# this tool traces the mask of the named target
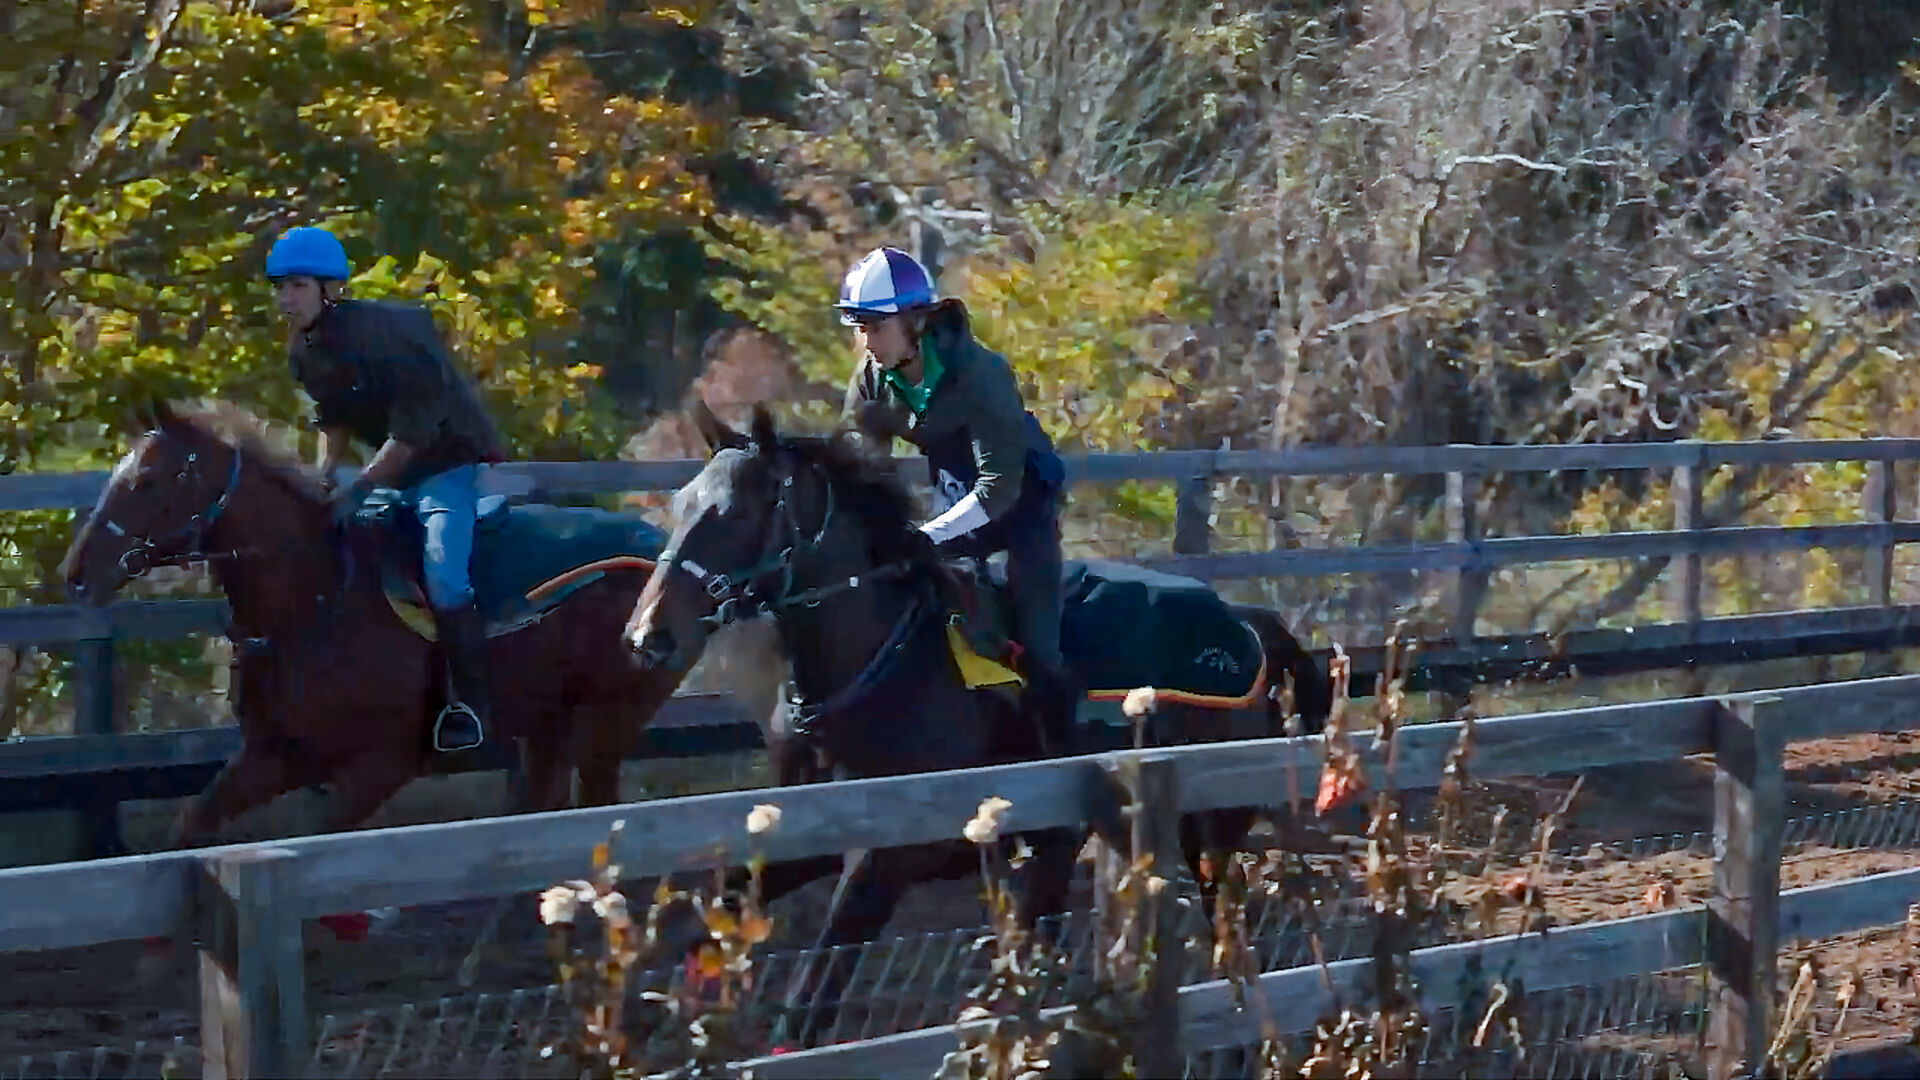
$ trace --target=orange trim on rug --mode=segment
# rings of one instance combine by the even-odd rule
[[[526,593],[526,599],[530,602],[537,603],[548,594],[580,578],[609,569],[641,569],[650,574],[656,567],[656,560],[638,556],[615,556],[579,566],[547,580]]]
[[[1209,709],[1232,709],[1255,707],[1264,695],[1267,687],[1268,665],[1266,651],[1262,647],[1260,664],[1252,687],[1243,695],[1236,697],[1200,694],[1178,690],[1151,688],[1157,701]],[[1124,690],[1089,690],[1086,695],[1088,701],[1123,701],[1135,688]]]

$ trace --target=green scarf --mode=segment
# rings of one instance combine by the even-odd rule
[[[895,369],[887,369],[882,376],[899,394],[917,419],[923,417],[934,387],[938,384],[943,371],[943,367],[934,348],[931,335],[925,335],[919,345],[923,365],[922,378],[918,384],[911,384]]]

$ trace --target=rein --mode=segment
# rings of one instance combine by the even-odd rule
[[[213,552],[201,548],[206,536],[225,513],[236,494],[243,471],[244,454],[239,446],[232,446],[229,471],[222,488],[209,505],[179,527],[157,538],[131,532],[110,518],[103,518],[97,523],[106,533],[132,541],[133,546],[119,558],[120,569],[132,580],[143,576],[153,569],[225,561],[237,561],[257,549],[235,549]],[[337,608],[352,582],[356,566],[351,546],[337,530],[329,538],[344,573],[329,603],[322,603],[323,614]],[[199,452],[189,452],[186,462],[174,479],[183,483],[198,478]],[[237,638],[234,644],[256,654],[270,644],[269,638]]]
[[[141,577],[153,569],[166,566],[182,566],[222,559],[239,558],[240,551],[206,552],[200,546],[206,534],[221,517],[237,490],[242,471],[242,451],[234,446],[226,483],[212,503],[174,531],[156,539],[131,533],[110,518],[102,519],[98,524],[111,535],[130,540],[134,544],[119,559],[121,570],[131,579]],[[183,482],[198,475],[198,452],[190,453],[177,478]],[[180,551],[168,553],[165,548],[181,546]]]

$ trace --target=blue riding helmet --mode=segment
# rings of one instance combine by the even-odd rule
[[[345,281],[350,275],[348,258],[339,240],[324,228],[304,226],[290,229],[277,240],[266,257],[265,275],[271,282],[295,275],[310,276],[323,281]]]
[[[922,264],[907,252],[883,247],[870,252],[844,276],[839,300],[834,306],[840,311],[842,324],[855,325],[864,318],[893,315],[934,305],[939,300],[932,276]]]

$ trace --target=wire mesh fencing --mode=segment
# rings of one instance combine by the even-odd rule
[[[1486,1080],[1595,1080],[1621,1078],[1656,1080],[1688,1075],[1704,1024],[1705,992],[1698,967],[1569,989],[1517,994],[1495,1000],[1495,991],[1483,990],[1478,1000],[1438,1011],[1398,1046],[1402,1064],[1393,1074],[1425,1076],[1469,1076]],[[1259,1080],[1298,1075],[1305,1064],[1342,1074],[1349,1064],[1382,1052],[1371,1024],[1344,1030],[1287,1033],[1272,1047],[1256,1044],[1197,1053],[1187,1059],[1185,1080]]]
[[[885,938],[863,946],[771,950],[758,955],[742,1009],[785,1021],[777,1030],[770,1022],[756,1052],[769,1050],[778,1031],[815,1030],[822,1043],[847,1042],[950,1024],[970,989],[985,977],[993,962],[990,940],[981,929],[955,929]],[[446,1075],[446,1068],[477,1077],[561,1075],[568,1070],[551,1048],[563,1042],[572,1019],[563,989],[553,985],[504,993],[454,994],[431,1001],[330,1012],[317,1016],[312,1071],[322,1077]],[[1091,979],[1094,918],[1088,911],[1042,920],[1038,932],[1058,944],[1064,960],[1061,978],[1043,991],[1047,1006],[1071,1003],[1079,980]],[[1250,936],[1265,965],[1290,966],[1309,956],[1307,922],[1278,903],[1253,906]],[[673,995],[685,989],[685,970],[673,965],[631,975],[627,1008],[641,1011],[643,994]],[[833,999],[822,993],[787,995],[801,969],[837,967],[844,975],[843,989]],[[1360,954],[1368,943],[1348,932],[1350,920],[1334,919],[1321,947],[1336,958]],[[1187,936],[1202,941],[1208,933],[1207,916],[1193,903],[1185,908]],[[1187,982],[1208,977],[1203,949],[1190,952]]]
[[[200,1049],[184,1036],[165,1042],[137,1041],[127,1048],[95,1047],[90,1050],[0,1057],[0,1080],[159,1080],[176,1077],[197,1077],[201,1074]]]
[[[457,920],[427,909],[394,922],[396,936],[372,939],[349,964],[387,975],[354,977],[335,987],[315,969],[309,988],[315,1072],[322,1076],[470,1075],[535,1077],[567,1073],[568,1065],[546,1049],[560,1042],[571,1020],[543,956],[538,932],[506,944],[515,958],[469,989],[429,997],[418,992],[437,983],[453,991],[483,905]],[[841,1042],[949,1024],[992,963],[978,927],[902,933],[862,946],[768,950],[757,954],[752,1007],[789,1007],[789,1026],[818,1025],[823,1041]],[[1365,898],[1353,873],[1327,872],[1314,881],[1310,898],[1256,900],[1248,905],[1248,938],[1258,970],[1273,971],[1367,955],[1373,945]],[[1823,1039],[1834,1027],[1848,1038],[1891,1030],[1868,1022],[1867,1000],[1883,1002],[1877,1014],[1903,1017],[1916,952],[1890,953],[1912,931],[1894,926],[1860,936],[1859,941],[1796,946],[1782,965],[1813,956],[1828,977],[1813,1028]],[[1880,857],[1920,845],[1920,798],[1792,817],[1784,827],[1788,863],[1867,853]],[[19,1054],[0,1044],[0,1080],[15,1076],[190,1077],[200,1074],[195,1032],[115,1046],[88,1047],[78,1029],[71,1052]],[[1607,1017],[1653,1015],[1674,991],[1635,981],[1615,987],[1525,996],[1537,1018],[1528,1031],[1545,1031],[1562,1016],[1568,1032],[1594,1038],[1642,1031]],[[1711,834],[1694,830],[1588,846],[1555,845],[1552,860],[1574,869],[1678,859],[1703,874],[1711,864]],[[1048,922],[1068,959],[1063,979],[1046,990],[1046,1004],[1070,1003],[1077,979],[1090,978],[1092,915],[1081,910]],[[1184,918],[1193,941],[1183,983],[1211,979],[1209,912],[1200,910],[1192,877],[1183,872],[1175,886],[1190,902]],[[848,974],[838,999],[785,1000],[796,970],[830,961]],[[1639,1069],[1602,1040],[1601,1048],[1562,1059],[1529,1047],[1530,1068],[1549,1062],[1556,1075],[1610,1075],[1592,1059]],[[1435,1017],[1423,1053],[1442,1064],[1464,1016]],[[678,971],[660,970],[634,979],[634,991],[671,992],[679,987]],[[1437,924],[1421,928],[1419,946],[1459,940],[1458,928]],[[1197,1056],[1194,1076],[1206,1075],[1232,1054]],[[1839,1005],[1846,965],[1853,965],[1852,1006]],[[1478,1067],[1496,1070],[1520,1052],[1508,1047]],[[1503,845],[1508,861],[1525,855],[1525,842]],[[1822,877],[1844,877],[1845,866],[1822,866]],[[404,953],[410,975],[389,977]],[[531,918],[531,903],[515,908],[514,921]]]
[[[1684,1076],[1696,1057],[1705,1008],[1704,984],[1697,968],[1572,989],[1517,995],[1494,1010],[1485,999],[1436,1013],[1411,1040],[1407,1055],[1416,1065],[1415,1074],[1556,1079]],[[444,1076],[556,1078],[577,1074],[579,1064],[547,1048],[567,1021],[558,988],[540,991],[455,998],[324,1021],[312,1068],[315,1077],[429,1077]],[[1311,1032],[1295,1032],[1280,1041],[1278,1059],[1263,1061],[1262,1047],[1253,1045],[1207,1051],[1188,1057],[1185,1075],[1190,1080],[1259,1080],[1293,1074],[1317,1055],[1335,1058],[1343,1052],[1341,1034],[1319,1039]],[[1349,1045],[1343,1050],[1351,1058],[1365,1049]]]

